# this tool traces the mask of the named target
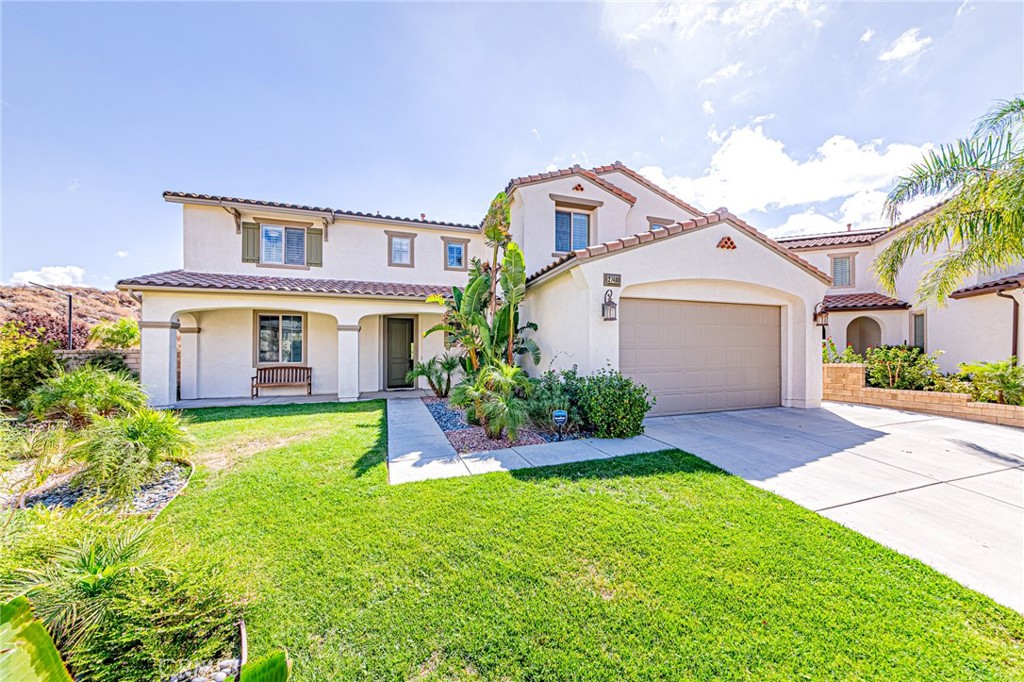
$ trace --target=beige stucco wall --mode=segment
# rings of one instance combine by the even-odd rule
[[[195,271],[269,276],[323,278],[450,285],[464,283],[466,272],[444,270],[444,236],[470,240],[466,258],[482,257],[485,251],[482,235],[473,231],[450,229],[435,229],[405,224],[388,224],[342,219],[327,227],[327,238],[323,244],[323,267],[301,268],[273,266],[241,262],[242,236],[237,232],[234,217],[218,206],[184,205],[183,210],[184,234],[184,269]],[[393,267],[388,265],[388,237],[386,230],[416,234],[414,245],[414,267]],[[301,215],[279,214],[258,209],[241,213],[243,221],[252,222],[255,217],[278,217],[285,220],[314,222],[314,227],[323,227],[318,219]]]
[[[314,371],[313,393],[334,394],[347,399],[382,389],[382,315],[414,316],[418,335],[441,320],[440,307],[421,301],[258,293],[143,290],[141,364],[141,379],[154,405],[164,406],[175,402],[176,334],[182,329],[182,398],[248,396],[253,366],[254,310],[307,313],[307,358]],[[417,339],[416,360],[424,360],[443,352],[443,334]],[[267,394],[301,392],[302,388],[267,389]],[[427,387],[421,379],[417,387]]]
[[[820,332],[812,323],[813,307],[822,297],[828,285],[736,227],[726,223],[689,231],[667,239],[582,262],[573,269],[531,286],[528,291],[529,315],[542,326],[538,335],[544,356],[540,370],[553,360],[556,368],[578,364],[582,372],[591,372],[607,365],[617,368],[619,357],[619,323],[602,320],[601,307],[606,288],[603,284],[603,273],[620,273],[623,287],[611,289],[616,300],[627,297],[756,304],[780,306],[782,318],[782,405],[797,407],[817,407],[821,400]],[[734,250],[717,249],[719,239],[730,235],[738,247]]]

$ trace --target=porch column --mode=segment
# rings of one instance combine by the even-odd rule
[[[182,400],[196,399],[198,395],[199,336],[201,329],[196,326],[189,327],[181,326],[179,330],[181,342],[180,395]]]
[[[140,379],[143,387],[149,396],[149,403],[155,407],[167,407],[173,405],[177,398],[177,331],[180,323],[158,321],[154,322],[142,321],[139,325],[141,334],[140,349],[141,358]]]
[[[359,395],[359,331],[361,327],[357,324],[349,325],[339,324],[337,328],[338,332],[338,400],[356,400]]]

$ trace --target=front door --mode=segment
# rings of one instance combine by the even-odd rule
[[[413,347],[414,343],[413,326],[413,320],[406,318],[386,318],[386,337],[385,341],[386,349],[386,388],[403,388],[413,386],[410,382],[406,381],[406,375],[413,365]]]

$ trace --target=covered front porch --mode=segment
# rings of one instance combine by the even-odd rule
[[[148,291],[143,294],[141,361],[141,380],[154,406],[182,408],[354,400],[401,392],[420,394],[427,387],[424,381],[407,382],[405,376],[414,364],[445,352],[443,333],[423,337],[424,332],[441,321],[441,310],[436,304],[390,297],[334,297],[242,292],[186,292]],[[258,369],[285,366],[309,368],[311,385],[260,387],[256,398],[251,397]]]

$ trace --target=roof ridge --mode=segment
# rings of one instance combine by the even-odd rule
[[[638,172],[627,166],[617,159],[610,165],[597,166],[593,170],[594,173],[599,175],[618,171],[622,172],[637,182],[687,211],[699,215],[705,214],[704,212],[648,179]]]
[[[600,177],[592,170],[582,168],[578,163],[568,168],[560,169],[534,174],[512,178],[506,186],[505,192],[510,193],[515,187],[561,177],[566,177],[572,175],[580,175],[584,177],[631,204],[635,204],[637,200],[635,196],[615,184]]]
[[[279,208],[325,213],[335,216],[346,216],[362,218],[370,218],[400,222],[478,230],[480,225],[430,220],[423,218],[411,218],[399,216],[383,215],[379,212],[373,213],[314,206],[294,204],[282,202],[189,192],[167,190],[162,193],[165,200],[169,197],[184,199],[194,199],[206,201],[235,203],[258,207]]]

